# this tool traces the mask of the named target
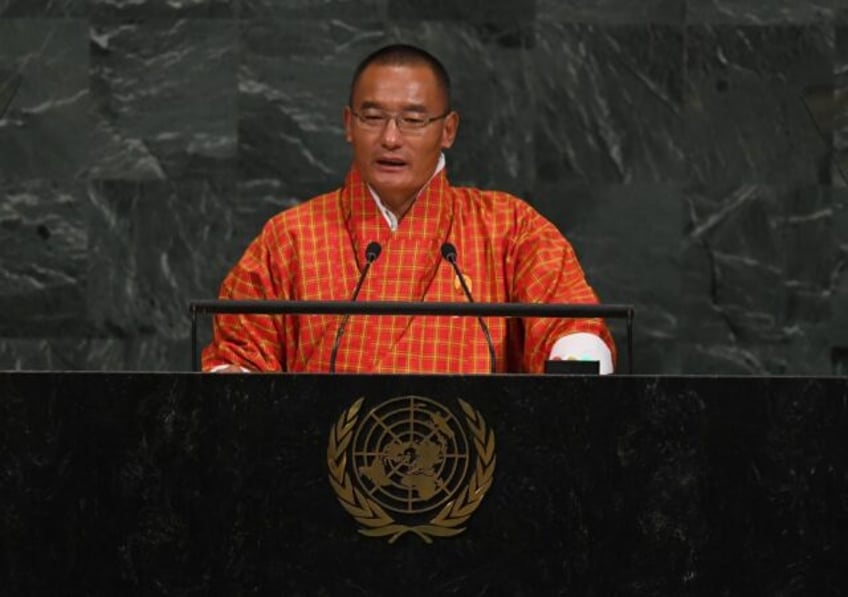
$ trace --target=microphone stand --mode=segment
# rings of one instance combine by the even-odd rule
[[[453,269],[470,304],[475,302],[464,278],[457,264],[457,255],[456,248],[450,243],[445,242],[441,248],[443,257],[448,261]],[[485,337],[490,355],[490,373],[496,373],[496,356],[493,342],[488,327],[480,315],[477,319]]]
[[[352,295],[351,302],[355,302],[370,268],[374,261],[379,257],[381,250],[381,245],[373,240],[366,248],[365,256],[366,260],[365,265]],[[341,339],[348,321],[351,315],[350,313],[345,313],[335,336],[330,358],[329,369],[329,373],[335,373],[335,364],[340,344]]]

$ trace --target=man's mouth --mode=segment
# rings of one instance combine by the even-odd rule
[[[408,164],[405,161],[399,158],[386,157],[384,158],[378,158],[376,161],[377,165],[382,169],[391,169],[389,170],[399,169],[404,167]]]

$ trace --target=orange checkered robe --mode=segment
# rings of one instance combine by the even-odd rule
[[[456,245],[459,267],[468,279],[475,302],[570,303],[597,303],[597,297],[586,281],[572,247],[553,225],[528,204],[506,193],[450,186],[443,169],[423,189],[394,232],[389,228],[355,166],[348,174],[343,187],[285,211],[270,219],[222,284],[221,299],[350,300],[362,268],[366,246],[373,240],[382,244],[382,252],[370,269],[357,301],[467,301],[450,264],[443,259],[440,248],[446,240]],[[484,335],[475,317],[355,315],[349,319],[336,359],[337,372],[487,373],[490,369],[490,358]],[[234,364],[258,371],[327,372],[334,338],[342,316],[334,315],[220,315],[214,318],[213,340],[203,351],[203,370],[224,364]],[[615,356],[615,343],[601,319],[526,318],[519,320],[485,317],[495,345],[497,366],[499,372],[541,372],[555,340],[570,333],[587,332],[600,336]]]

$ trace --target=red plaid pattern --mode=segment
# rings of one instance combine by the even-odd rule
[[[443,170],[428,183],[397,228],[391,231],[355,168],[350,171],[343,187],[276,215],[267,224],[223,282],[220,293],[221,299],[349,300],[363,265],[365,247],[373,240],[383,245],[380,257],[373,264],[357,300],[422,301],[467,301],[451,267],[441,256],[440,246],[447,241],[456,245],[460,269],[468,277],[475,302],[598,303],[597,297],[587,283],[573,249],[554,226],[526,203],[506,193],[450,186]],[[489,351],[478,322],[472,317],[398,316],[354,315],[348,321],[335,364],[338,372],[453,373],[484,373],[490,371]],[[341,315],[225,315],[214,318],[213,342],[203,350],[203,370],[224,364],[235,364],[257,371],[327,372],[332,346]],[[519,321],[493,317],[486,319],[495,345],[498,371],[541,372],[554,342],[563,335],[578,332],[596,333],[615,353],[614,341],[602,319],[525,318]]]

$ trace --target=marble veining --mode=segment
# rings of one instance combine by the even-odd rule
[[[832,373],[844,370],[848,343],[846,212],[845,10],[832,0],[804,2],[736,0],[564,1],[411,2],[404,0],[0,0],[0,105],[9,100],[0,122],[0,278],[0,369],[183,369],[187,360],[187,300],[213,297],[224,274],[271,215],[339,185],[348,169],[351,151],[343,139],[342,116],[352,69],[364,54],[394,40],[421,44],[442,58],[454,78],[453,104],[462,116],[459,138],[447,157],[449,178],[456,184],[502,189],[526,199],[568,235],[602,300],[636,305],[635,338],[637,371],[661,373]],[[621,326],[614,331],[623,349]]]

